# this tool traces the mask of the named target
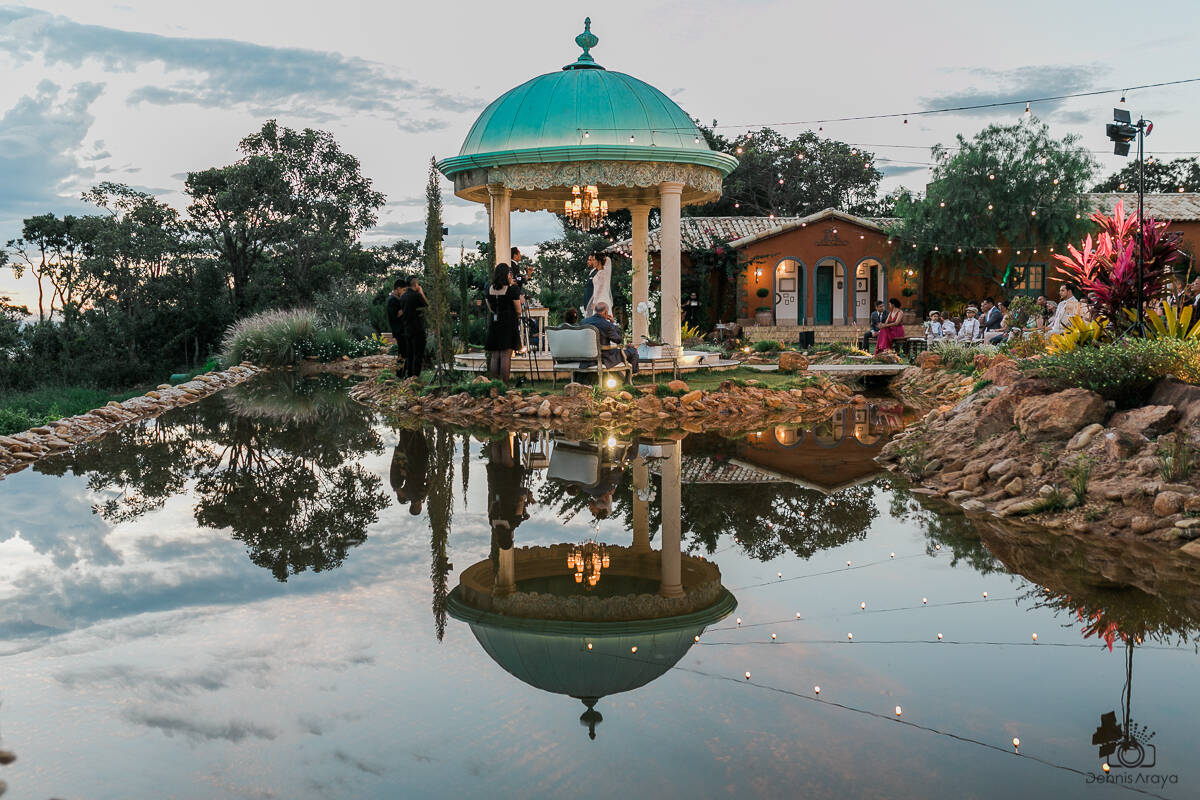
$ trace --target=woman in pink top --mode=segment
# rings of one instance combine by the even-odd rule
[[[903,314],[901,310],[900,303],[897,299],[893,298],[889,302],[890,306],[888,314],[884,322],[880,325],[875,353],[878,354],[892,348],[893,343],[906,337],[902,321]]]

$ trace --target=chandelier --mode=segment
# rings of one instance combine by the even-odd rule
[[[572,199],[564,201],[564,215],[570,223],[581,230],[590,230],[599,226],[608,213],[608,201],[599,199],[598,187],[594,185],[587,185],[582,187],[575,185],[571,187]]]
[[[576,584],[582,584],[586,579],[586,588],[590,590],[598,583],[602,569],[610,567],[610,560],[605,545],[598,543],[592,538],[581,545],[576,545],[567,557],[567,567],[574,570],[574,576]]]

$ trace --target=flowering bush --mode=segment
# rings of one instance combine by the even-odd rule
[[[1102,317],[1109,320],[1124,319],[1122,309],[1137,309],[1138,285],[1136,250],[1138,241],[1138,221],[1136,216],[1126,216],[1122,202],[1118,202],[1111,217],[1098,211],[1090,217],[1101,228],[1094,243],[1090,234],[1082,244],[1082,251],[1068,244],[1069,255],[1054,255],[1060,263],[1059,272],[1081,289],[1091,309],[1093,318]],[[1142,238],[1142,299],[1148,301],[1160,294],[1168,267],[1179,258],[1182,234],[1166,231],[1168,224],[1147,217]]]
[[[1060,389],[1080,387],[1094,391],[1125,409],[1139,405],[1146,400],[1155,383],[1168,374],[1188,383],[1200,383],[1200,342],[1193,340],[1127,338],[1119,341],[1054,353],[1025,364],[1025,368],[1038,377],[1047,378]]]

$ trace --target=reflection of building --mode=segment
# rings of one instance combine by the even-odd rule
[[[872,405],[857,405],[839,409],[831,417],[808,430],[796,426],[782,425],[749,434],[737,445],[733,458],[723,461],[705,456],[685,455],[683,461],[683,479],[685,483],[767,483],[788,482],[829,494],[870,479],[880,471],[875,459],[891,432],[900,427],[899,412],[891,407]]]
[[[465,569],[447,607],[452,616],[467,623],[483,648],[504,670],[533,687],[579,699],[588,707],[581,719],[593,738],[600,715],[593,706],[605,695],[634,690],[662,676],[681,659],[706,626],[733,612],[737,602],[721,584],[720,569],[706,559],[682,555],[680,537],[680,445],[674,442],[666,445],[663,462],[661,551],[650,548],[648,524],[649,482],[644,455],[635,459],[635,503],[633,546],[607,546],[610,562],[594,588],[578,585],[566,563],[573,544],[508,549],[511,556],[496,569],[488,559]],[[550,474],[575,472],[591,481],[603,471],[603,448],[594,448],[595,466],[580,460],[587,449],[577,444],[565,466],[551,459]]]

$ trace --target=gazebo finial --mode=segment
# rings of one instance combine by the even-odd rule
[[[583,32],[575,37],[574,41],[583,51],[574,63],[563,68],[566,69],[589,68],[600,68],[591,55],[589,51],[597,45],[599,40],[590,30],[591,17],[587,17],[584,24],[585,28]]]

